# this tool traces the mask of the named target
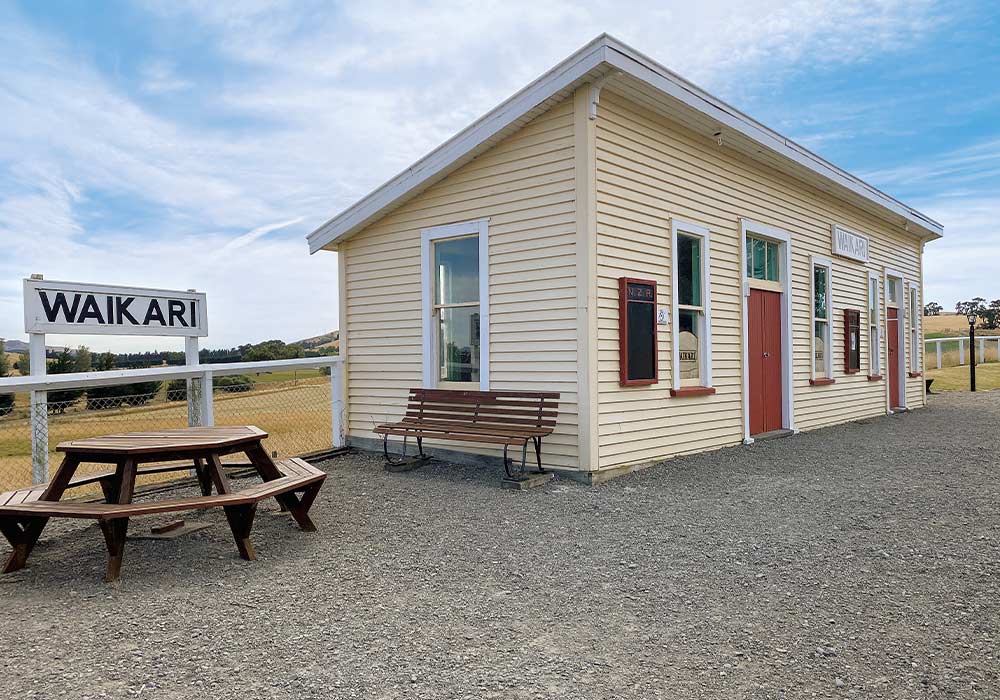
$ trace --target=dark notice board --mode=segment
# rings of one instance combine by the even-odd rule
[[[845,373],[849,374],[860,372],[860,311],[855,309],[845,309],[844,316],[845,340]]]
[[[624,277],[619,279],[619,298],[620,384],[625,386],[657,384],[656,285],[655,281]]]

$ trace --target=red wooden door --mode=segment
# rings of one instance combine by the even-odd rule
[[[890,404],[892,408],[903,406],[900,394],[899,357],[898,308],[888,307],[887,322],[888,366],[890,397]]]
[[[782,429],[782,380],[781,293],[751,288],[748,304],[748,338],[750,435]]]

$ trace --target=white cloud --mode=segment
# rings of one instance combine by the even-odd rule
[[[142,78],[141,87],[144,93],[159,95],[185,90],[193,86],[193,82],[179,77],[176,73],[173,64],[162,59],[147,63],[141,70]]]

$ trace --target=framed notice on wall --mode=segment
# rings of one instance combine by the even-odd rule
[[[619,279],[619,297],[620,384],[624,386],[630,386],[654,384],[658,381],[657,358],[656,281],[624,277]]]
[[[860,355],[860,311],[856,309],[845,309],[844,313],[845,351],[845,366],[844,370],[846,374],[856,373],[860,371],[861,360]]]

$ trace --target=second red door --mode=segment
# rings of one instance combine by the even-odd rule
[[[748,303],[749,418],[751,435],[782,429],[782,397],[783,393],[782,370],[781,293],[751,288]]]

